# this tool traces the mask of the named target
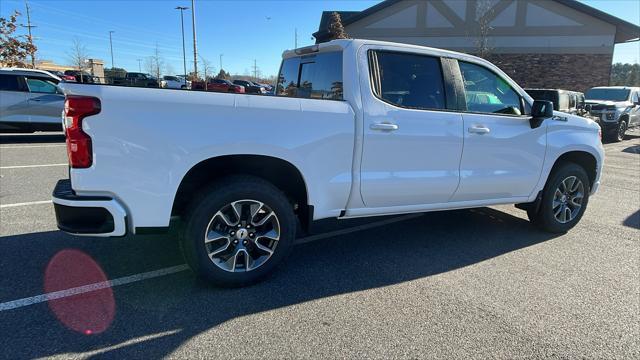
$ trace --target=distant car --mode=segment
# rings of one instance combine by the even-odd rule
[[[264,94],[267,92],[265,88],[250,81],[244,80],[235,80],[234,79],[233,84],[237,85],[242,86],[245,88],[245,92],[249,94]]]
[[[602,129],[603,139],[613,141],[622,141],[628,128],[640,127],[640,87],[611,86],[613,87],[595,87],[586,92],[586,105],[590,113],[591,117],[597,119]]]
[[[61,79],[51,73],[39,70],[11,68],[1,68],[0,73],[0,131],[7,132],[62,131],[61,115],[64,107],[65,97],[61,89],[57,86]]]
[[[269,84],[259,83],[254,83],[260,86],[264,87],[267,92],[271,92],[274,88],[274,86]]]
[[[186,78],[175,76],[164,76],[160,82],[160,88],[179,89],[190,89],[192,84],[191,81],[184,79]]]
[[[241,93],[246,93],[244,86],[234,84],[228,80],[224,79],[210,79],[206,84],[206,91],[222,92]],[[203,87],[199,89],[204,91],[204,86],[200,85]]]
[[[150,74],[143,73],[137,72],[127,72],[124,78],[114,78],[112,81],[113,85],[127,86],[138,87],[144,87],[157,88],[161,86],[157,78]]]
[[[583,93],[574,91],[558,89],[525,89],[526,92],[536,100],[544,100],[553,102],[554,106],[554,110],[583,116],[586,115],[585,104],[585,97]]]
[[[76,82],[76,80],[74,76],[69,75],[65,75],[64,72],[60,71],[51,71],[49,72],[59,77],[62,81],[71,82]]]
[[[66,75],[74,77],[76,82],[83,83],[99,83],[99,79],[96,77],[85,71],[73,70],[66,70],[63,75]]]

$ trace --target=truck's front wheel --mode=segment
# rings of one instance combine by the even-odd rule
[[[295,239],[296,222],[292,207],[286,197],[278,188],[259,178],[244,176],[234,176],[217,183],[205,190],[190,207],[182,241],[183,250],[187,263],[196,274],[218,286],[233,287],[248,285],[261,280],[272,272],[288,253]]]
[[[536,212],[535,208],[528,209],[527,214],[531,222],[538,227],[546,231],[553,233],[562,233],[566,232],[572,228],[579,222],[585,211],[588,203],[590,191],[590,186],[589,179],[584,169],[579,165],[572,163],[564,163],[554,170],[550,175],[543,191],[540,205]]]

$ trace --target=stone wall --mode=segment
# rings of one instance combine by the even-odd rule
[[[585,92],[590,88],[596,86],[605,86],[609,84],[612,59],[612,54],[492,54],[486,58],[498,66],[524,88],[555,88]]]

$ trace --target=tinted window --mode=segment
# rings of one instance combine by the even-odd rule
[[[285,59],[282,64],[277,86],[276,93],[279,96],[297,97],[318,99],[343,100],[342,61],[342,52],[331,52],[314,55]]]
[[[501,113],[506,114],[521,115],[521,110],[520,97],[508,83],[491,71],[481,66],[464,62],[459,62],[460,69],[463,77],[465,90],[467,111],[487,113]]]
[[[30,92],[39,93],[45,93],[54,94],[58,93],[56,85],[52,82],[48,80],[43,79],[31,78],[26,79]]]
[[[297,93],[298,74],[299,68],[299,58],[296,57],[283,60],[280,71],[278,79],[276,91],[276,95],[280,96],[295,97]]]
[[[589,90],[586,94],[586,99],[591,100],[597,100],[620,101],[626,101],[629,97],[630,90],[626,89],[612,89],[614,88],[607,89],[603,88],[597,89],[599,88],[595,88]]]
[[[374,86],[375,92],[378,97],[390,103],[405,107],[424,109],[445,109],[446,105],[442,72],[439,58],[413,54],[389,52],[376,52],[378,71]]]
[[[0,74],[0,90],[3,91],[21,91],[19,84],[18,77],[14,75],[10,75]]]

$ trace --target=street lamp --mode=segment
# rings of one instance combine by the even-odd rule
[[[139,72],[141,72],[141,63],[142,59],[137,59],[139,66]]]
[[[186,54],[185,45],[184,28],[183,11],[189,9],[188,7],[179,6],[174,9],[180,10],[181,22],[182,33],[183,53],[183,64],[185,80],[185,86],[186,84],[187,77],[186,62]]]

